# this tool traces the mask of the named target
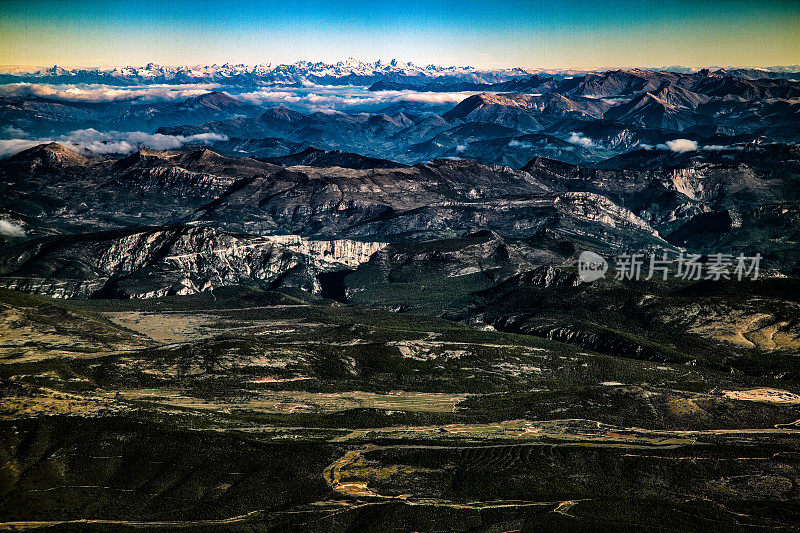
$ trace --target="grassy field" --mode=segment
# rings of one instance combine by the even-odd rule
[[[595,302],[568,316],[591,320],[591,308],[620,305],[618,314],[595,313],[595,327],[627,335],[633,344],[648,342],[670,357],[646,357],[555,341],[521,327],[506,332],[442,318],[241,289],[229,289],[209,294],[138,301],[103,300],[59,301],[0,290],[0,460],[0,529],[106,530],[110,529],[267,530],[349,531],[368,524],[374,530],[585,530],[599,527],[632,531],[722,528],[726,530],[791,529],[799,522],[796,487],[800,479],[800,387],[792,374],[780,376],[772,370],[790,355],[786,350],[760,350],[749,371],[719,364],[711,350],[727,340],[696,333],[663,344],[666,329],[644,338],[625,319],[626,303],[595,295]],[[538,320],[530,310],[545,301],[557,311],[556,297],[541,293],[538,300],[506,301],[505,311],[526,304],[526,325]],[[649,293],[678,300],[687,288],[655,288]],[[692,345],[706,346],[707,356],[686,357]],[[730,352],[741,365],[747,355],[733,344]],[[499,311],[501,303],[484,301],[484,312]],[[570,293],[561,291],[562,310],[570,306]]]

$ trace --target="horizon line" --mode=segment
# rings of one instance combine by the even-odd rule
[[[258,63],[236,62],[231,61],[202,63],[162,63],[155,61],[148,61],[137,64],[69,64],[65,63],[41,64],[0,64],[0,69],[16,69],[24,73],[34,73],[35,71],[22,71],[22,69],[48,69],[56,67],[73,70],[100,70],[122,68],[143,68],[149,65],[168,68],[225,66],[242,67],[253,67],[265,65],[270,67],[291,66],[300,63],[314,63],[332,66],[345,64],[351,59],[367,65],[374,65],[378,64],[389,65],[392,61],[396,61],[398,65],[411,65],[421,68],[429,67],[470,69],[481,72],[496,70],[555,71],[595,71],[621,69],[626,70],[642,69],[647,70],[664,70],[674,68],[683,68],[696,70],[711,69],[762,69],[800,67],[800,64],[763,64],[693,65],[678,64],[664,65],[605,65],[589,67],[583,66],[561,66],[555,67],[533,66],[495,66],[477,67],[467,64],[463,65],[438,63],[416,63],[412,61],[390,59],[362,60],[350,57],[334,62],[330,62],[319,60],[302,59],[291,62],[270,62],[266,61]]]

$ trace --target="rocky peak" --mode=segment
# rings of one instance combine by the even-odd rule
[[[282,105],[266,110],[261,116],[261,120],[268,121],[274,121],[293,122],[301,120],[306,117],[302,113],[292,110]]]
[[[181,155],[181,152],[165,150],[159,150],[146,147],[141,147],[140,149],[125,157],[116,162],[113,168],[117,170],[122,170],[137,166],[149,166],[166,163]]]
[[[29,164],[33,166],[43,165],[60,167],[73,166],[85,166],[90,162],[90,158],[77,153],[56,142],[53,142],[39,145],[23,151],[10,158],[11,162]]]
[[[225,93],[216,91],[190,98],[185,102],[188,106],[203,106],[211,109],[221,111],[239,107],[243,104],[237,99],[232,97]]]

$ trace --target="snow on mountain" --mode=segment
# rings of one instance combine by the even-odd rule
[[[480,83],[498,83],[522,76],[529,76],[530,72],[520,68],[483,70],[467,67],[419,66],[409,62],[389,61],[364,62],[351,58],[344,61],[332,63],[301,61],[291,64],[260,64],[256,65],[232,64],[198,66],[166,66],[150,63],[142,67],[129,66],[106,69],[66,69],[58,66],[22,73],[18,71],[0,74],[4,81],[28,81],[72,83],[95,82],[105,79],[111,82],[148,83],[184,83],[215,82],[262,85],[283,84],[302,84],[363,85],[386,79],[419,79],[421,84],[432,79],[454,81],[468,81]]]

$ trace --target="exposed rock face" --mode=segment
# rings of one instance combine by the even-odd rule
[[[143,169],[136,173],[129,173],[125,178],[127,186],[134,185],[140,188],[156,191],[169,191],[181,197],[200,196],[212,197],[225,191],[234,182],[234,178],[199,172],[195,172],[178,167],[162,167]],[[105,185],[110,186],[119,185],[119,182],[113,182]]]
[[[539,157],[520,170],[470,161],[435,160],[431,163],[399,168],[285,167],[247,158],[225,157],[207,149],[184,152],[143,149],[122,159],[81,156],[49,144],[0,162],[0,207],[11,206],[22,220],[46,221],[50,228],[38,228],[31,236],[53,233],[153,226],[177,226],[196,222],[219,229],[257,235],[296,234],[312,239],[405,242],[461,237],[485,229],[510,238],[525,239],[547,230],[565,239],[583,239],[613,248],[648,249],[681,246],[704,249],[717,241],[736,252],[755,247],[756,237],[742,221],[765,205],[783,205],[785,210],[758,217],[770,234],[795,235],[785,230],[800,198],[798,156],[796,148],[770,145],[692,155],[653,156],[653,151],[640,150],[591,169]],[[353,269],[375,251],[347,249],[349,245],[325,244],[326,249],[297,249],[299,253]],[[722,227],[707,227],[703,217],[731,220]],[[772,239],[769,246],[790,249],[793,244]],[[706,239],[711,229],[715,239]],[[53,160],[57,165],[40,163]]]
[[[301,239],[301,246],[308,249],[307,255],[315,258],[320,264],[325,265],[329,264],[336,267],[345,266],[351,268],[355,268],[359,265],[369,260],[371,256],[385,247],[388,243],[376,242],[366,242],[342,239],[328,241]]]
[[[668,235],[699,214],[719,212],[742,213],[766,203],[799,201],[797,150],[784,146],[751,147],[747,149],[704,153],[698,160],[686,154],[654,155],[654,151],[640,150],[592,169],[538,157],[521,170],[469,161],[439,160],[406,168],[354,168],[298,166],[284,167],[247,158],[223,157],[209,150],[181,152],[144,149],[123,159],[85,158],[47,144],[0,163],[0,176],[10,188],[5,203],[25,216],[36,217],[71,232],[144,225],[174,225],[196,220],[226,230],[265,235],[292,233],[322,239],[355,238],[372,241],[402,241],[457,237],[485,228],[512,237],[527,237],[545,228],[570,236],[599,238],[610,244],[640,247],[665,245],[659,235]],[[60,163],[56,166],[39,164],[44,154],[53,154]]]
[[[516,274],[485,290],[474,292],[475,295],[485,298],[497,298],[525,287],[537,287],[541,288],[558,287],[576,287],[584,283],[575,272],[569,272],[562,268],[555,267],[551,265],[542,266]]]
[[[438,160],[433,163],[406,168],[361,170],[336,168],[291,167],[273,174],[241,182],[220,198],[204,207],[198,219],[251,233],[281,230],[328,238],[347,236],[363,239],[400,241],[455,237],[485,229],[513,237],[529,236],[546,227],[567,234],[601,235],[615,243],[622,242],[621,227],[625,230],[624,238],[639,243],[652,243],[661,241],[654,230],[629,212],[597,194],[582,201],[580,194],[564,196],[554,193],[557,185],[545,183],[527,173],[496,165],[484,165],[469,161]]]
[[[754,145],[737,149],[666,155],[649,150],[637,150],[591,168],[577,166],[541,158],[534,159],[524,167],[534,178],[556,190],[565,190],[575,194],[597,193],[627,211],[630,227],[646,224],[675,245],[705,249],[722,238],[728,246],[742,250],[754,244],[742,229],[742,221],[756,216],[770,205],[781,205],[783,216],[760,216],[762,231],[794,241],[795,231],[786,231],[800,198],[800,155],[795,147],[783,145]],[[598,213],[607,209],[621,215],[621,211],[598,198],[586,202],[572,202],[573,208],[585,203]],[[704,220],[730,220],[721,230],[718,224],[708,225]],[[777,246],[780,240],[762,241],[761,248]],[[718,234],[709,240],[709,232]],[[640,220],[630,219],[631,214]]]
[[[11,250],[3,258],[3,277],[0,282],[3,287],[29,292],[35,292],[63,298],[100,296],[140,298],[155,297],[171,294],[191,294],[229,285],[250,285],[263,288],[296,287],[317,295],[321,290],[317,273],[355,267],[385,245],[377,242],[333,241],[312,241],[296,236],[259,237],[223,232],[208,227],[179,227],[175,228],[159,228],[133,232],[106,232],[66,238],[34,240]]]
[[[6,278],[0,278],[0,286],[8,289],[35,294],[40,294],[56,298],[62,298],[85,297],[96,293],[105,286],[103,279],[85,280],[74,279],[70,280],[50,279],[38,277],[8,277]]]
[[[570,192],[557,197],[555,201],[556,208],[560,211],[576,218],[592,222],[598,222],[611,227],[627,226],[633,229],[648,231],[658,238],[658,233],[648,224],[629,210],[618,206],[606,197],[587,192]]]

